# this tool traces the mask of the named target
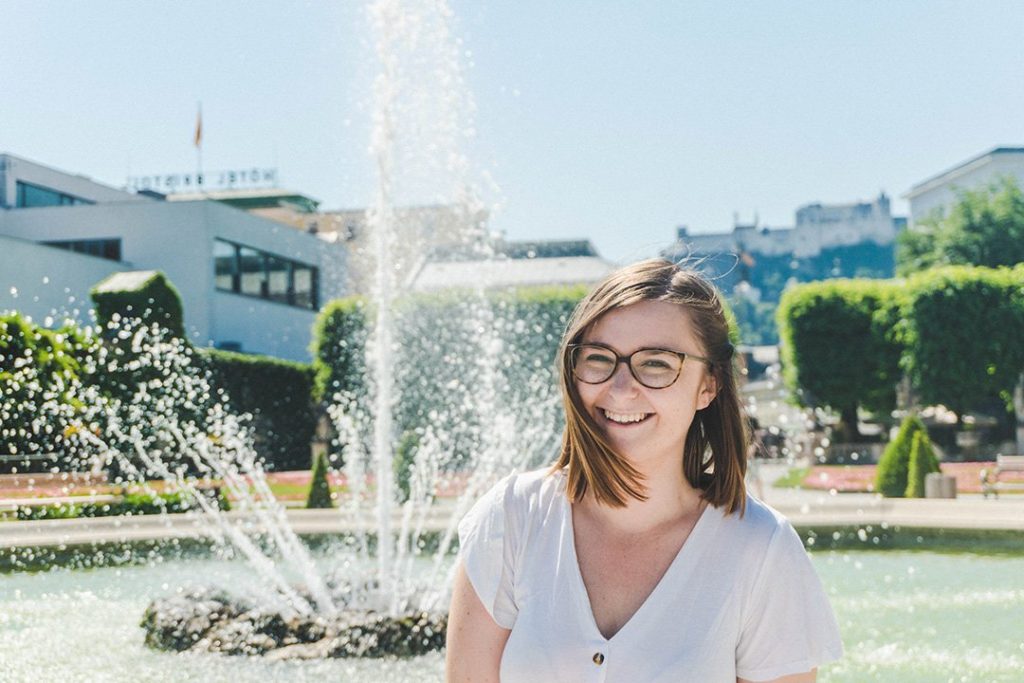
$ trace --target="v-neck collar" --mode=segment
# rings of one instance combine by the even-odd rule
[[[707,533],[705,529],[712,525],[712,519],[721,517],[720,511],[708,503],[670,564],[660,579],[638,608],[611,638],[606,638],[598,627],[585,583],[583,579],[575,544],[575,532],[571,505],[568,496],[562,495],[562,501],[564,518],[568,532],[562,535],[567,546],[562,549],[570,560],[573,585],[571,589],[575,595],[585,622],[593,637],[599,639],[603,642],[611,643],[622,640],[622,634],[631,630],[634,623],[643,620],[643,613],[649,609],[648,605],[657,602],[658,594],[667,590],[663,587],[675,582],[674,574],[683,572],[694,564],[704,544]],[[691,572],[684,572],[683,576]]]

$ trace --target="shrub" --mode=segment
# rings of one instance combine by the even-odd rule
[[[312,509],[334,508],[328,477],[328,461],[325,453],[319,453],[313,458],[311,487],[307,498],[306,509]]]
[[[905,418],[901,424],[897,435],[887,446],[879,462],[876,474],[875,489],[885,497],[903,497],[908,489],[909,464],[914,435],[918,432],[927,432],[923,422],[915,415],[910,415]]]
[[[394,469],[398,501],[404,503],[410,497],[412,471],[419,445],[419,438],[415,431],[407,431],[402,435],[395,450],[394,461]]]
[[[925,430],[919,430],[914,433],[910,451],[908,481],[904,497],[911,498],[923,498],[925,494],[925,479],[927,474],[941,471],[930,440]]]
[[[67,460],[75,450],[76,443],[67,434],[68,425],[82,407],[76,395],[87,370],[90,358],[96,351],[97,343],[94,337],[70,324],[54,330],[47,329],[35,324],[17,312],[0,315],[0,455],[56,453],[61,464]]]
[[[198,507],[190,495],[180,492],[151,494],[144,492],[126,493],[120,501],[108,503],[68,503],[40,506],[20,506],[17,511],[17,518],[22,520],[63,519],[82,517],[99,517],[133,515],[148,515],[166,513],[181,513]],[[220,487],[198,488],[197,493],[215,502],[219,509],[226,511],[231,509],[230,503]]]

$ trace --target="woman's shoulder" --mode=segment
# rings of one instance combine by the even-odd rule
[[[553,470],[549,467],[541,468],[511,475],[511,487],[516,498],[534,502],[547,501],[564,495],[565,489],[565,476],[562,470]]]
[[[501,507],[507,512],[517,512],[531,509],[548,508],[565,496],[565,477],[561,471],[553,471],[548,467],[538,469],[524,472],[514,471],[501,478],[478,500],[478,504]]]
[[[719,508],[715,509],[720,518],[720,532],[730,536],[732,541],[738,543],[737,547],[745,548],[751,551],[762,553],[766,551],[769,545],[791,535],[795,537],[796,535],[790,522],[784,515],[767,504],[748,494],[744,511],[730,514]]]
[[[505,509],[505,514],[521,520],[528,518],[545,517],[564,500],[565,488],[565,478],[562,472],[546,467],[524,472],[513,472],[502,479],[494,487],[494,504],[499,504]]]
[[[460,540],[463,544],[471,542],[473,538],[484,538],[496,542],[506,538],[513,548],[518,548],[540,528],[556,528],[558,520],[564,518],[564,475],[546,468],[520,473],[512,472],[495,483],[490,490],[480,496],[459,523]]]

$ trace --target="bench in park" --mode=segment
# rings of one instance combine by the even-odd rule
[[[996,465],[992,470],[984,469],[980,472],[981,483],[983,495],[987,498],[990,493],[997,497],[1000,491],[1013,490],[1024,490],[1024,481],[1000,481],[1000,476],[1006,473],[1024,473],[1024,455],[996,455]]]

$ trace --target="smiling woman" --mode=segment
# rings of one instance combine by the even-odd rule
[[[839,658],[842,650],[835,618],[799,538],[784,517],[745,493],[743,479],[747,434],[734,374],[733,348],[717,290],[695,273],[663,260],[649,260],[615,271],[580,303],[569,323],[561,348],[562,389],[566,418],[561,454],[551,469],[507,477],[481,499],[460,525],[461,554],[449,618],[447,670],[450,681],[812,681],[818,665]]]

